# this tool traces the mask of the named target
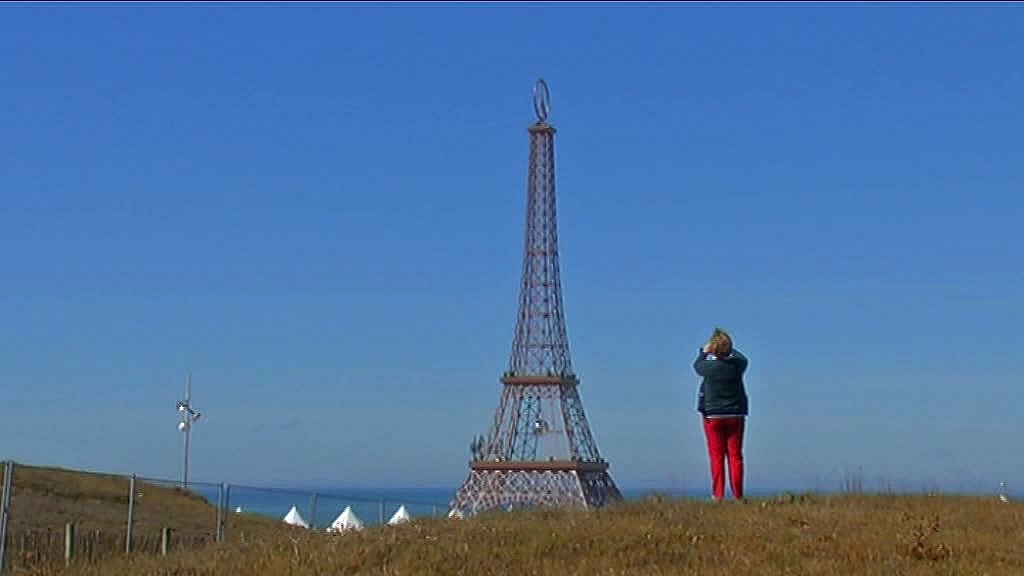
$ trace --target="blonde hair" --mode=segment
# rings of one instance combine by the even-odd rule
[[[731,338],[728,333],[721,329],[716,327],[708,343],[709,348],[714,355],[720,357],[726,357],[732,352],[733,346]]]

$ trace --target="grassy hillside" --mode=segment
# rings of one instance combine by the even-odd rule
[[[72,523],[76,526],[75,555],[84,560],[95,560],[123,554],[127,522],[130,481],[125,477],[61,469],[19,465],[15,467],[8,539],[8,567],[17,570],[62,560],[65,523]],[[133,549],[145,553],[159,551],[161,531],[165,527],[173,530],[171,549],[181,550],[213,542],[217,531],[217,509],[201,497],[173,486],[161,486],[137,480],[133,530]],[[238,538],[283,531],[279,522],[256,516],[229,514],[228,535]]]
[[[540,512],[490,515],[468,520],[424,519],[405,526],[377,528],[343,535],[316,534],[303,531],[269,531],[258,537],[176,554],[167,558],[145,557],[114,560],[97,565],[37,571],[36,576],[59,574],[99,576],[156,575],[380,575],[475,575],[524,574],[540,576],[574,574],[682,574],[754,576],[767,574],[903,576],[988,574],[992,576],[1024,574],[1024,506],[983,498],[948,496],[838,496],[772,499],[744,504],[651,500],[589,512]]]
[[[74,522],[92,529],[123,528],[126,523],[129,494],[129,479],[124,477],[54,468],[34,467],[19,465],[15,468],[14,484],[15,490],[12,500],[11,526],[15,529],[41,529],[63,526],[65,522]],[[204,530],[216,528],[216,509],[201,497],[174,487],[153,485],[140,481],[136,485],[137,497],[135,519],[138,526],[174,524],[183,529]]]

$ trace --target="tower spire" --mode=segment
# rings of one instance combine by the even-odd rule
[[[572,368],[562,304],[558,250],[554,152],[555,128],[545,122],[550,109],[548,87],[542,78],[534,87],[534,106],[539,120],[529,128],[530,147],[527,184],[526,224],[519,307],[508,373],[514,375],[549,375],[572,376]]]

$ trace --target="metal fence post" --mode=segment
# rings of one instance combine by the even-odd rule
[[[8,534],[8,530],[10,506],[10,502],[13,490],[13,477],[14,465],[13,461],[7,461],[4,465],[4,470],[2,494],[0,497],[0,575],[4,572]]]
[[[223,533],[224,518],[226,514],[226,506],[224,497],[225,495],[225,488],[224,483],[220,483],[218,490],[217,524],[216,526],[215,539],[217,543],[222,543]]]
[[[318,496],[316,492],[313,492],[311,498],[310,518],[309,525],[311,530],[315,530],[316,526],[317,508]]]
[[[379,521],[380,525],[384,525],[385,521],[385,506],[386,500],[382,497],[380,501],[379,514]]]
[[[130,555],[131,551],[134,515],[136,488],[136,475],[132,474],[130,478],[129,489],[130,493],[129,495],[128,510],[127,525],[125,539],[125,553]]]
[[[75,551],[74,549],[75,539],[75,528],[74,524],[69,522],[65,524],[64,543],[64,553],[65,565],[69,566],[73,559]]]
[[[170,545],[171,528],[165,527],[161,531],[161,556],[167,556]]]
[[[229,484],[225,485],[221,484],[224,486],[224,494],[225,514],[223,515],[220,527],[220,535],[222,543],[226,538],[227,518],[230,508],[230,499],[231,485]]]

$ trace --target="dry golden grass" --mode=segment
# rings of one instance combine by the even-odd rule
[[[10,515],[7,567],[18,573],[22,570],[63,561],[65,523],[74,523],[76,556],[84,560],[94,560],[123,554],[126,529],[130,482],[126,477],[60,469],[18,465],[15,469]],[[162,486],[137,480],[132,549],[151,553],[159,550],[161,531],[164,527],[173,529],[171,548],[179,550],[214,541],[217,528],[217,509],[201,497],[173,486]],[[280,533],[280,522],[258,516],[232,514],[228,520],[237,537]]]
[[[142,556],[62,569],[50,568],[34,572],[35,576],[62,574],[89,576],[157,575],[166,576],[235,575],[498,575],[634,574],[643,575],[687,574],[748,576],[769,574],[890,576],[959,575],[1024,575],[1024,506],[983,498],[948,496],[848,496],[781,498],[737,504],[652,499],[589,512],[544,511],[485,515],[471,520],[420,520],[404,526],[369,529],[361,533],[329,535],[292,530],[277,530],[163,558]]]
[[[13,529],[28,529],[62,527],[65,522],[74,522],[92,529],[123,528],[126,523],[130,483],[127,477],[62,469],[19,465],[15,467],[11,520]],[[172,486],[160,486],[138,481],[136,485],[136,526],[145,527],[152,524],[158,528],[169,523],[182,529],[198,531],[214,529],[216,521],[216,509],[201,497]]]

